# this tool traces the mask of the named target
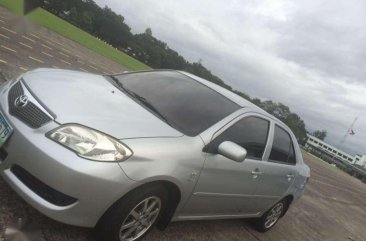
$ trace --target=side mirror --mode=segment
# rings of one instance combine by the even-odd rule
[[[247,153],[246,149],[230,141],[224,141],[226,142],[222,142],[218,147],[218,153],[232,160],[237,162],[241,162],[244,161],[245,157],[246,157]]]

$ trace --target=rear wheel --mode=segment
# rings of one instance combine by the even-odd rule
[[[136,241],[145,236],[158,220],[163,212],[164,212],[167,201],[167,191],[163,188],[159,186],[146,186],[132,192],[112,206],[102,218],[98,224],[95,230],[99,240],[110,241]]]
[[[278,221],[281,217],[284,212],[285,212],[287,203],[286,200],[281,200],[265,213],[264,212],[263,216],[256,220],[256,224],[255,225],[256,229],[260,232],[265,232],[272,228]]]

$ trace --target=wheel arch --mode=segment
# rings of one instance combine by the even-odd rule
[[[164,188],[168,191],[168,205],[165,210],[165,211],[160,218],[157,224],[157,227],[162,230],[165,229],[170,222],[181,200],[182,194],[181,190],[178,185],[171,181],[165,180],[153,180],[155,181],[146,182],[134,187],[126,193],[121,197],[111,204],[101,217],[99,219],[96,226],[100,223],[103,218],[113,207],[119,203],[125,198],[129,196],[143,188],[147,188],[150,186],[160,186]]]
[[[284,211],[281,216],[282,217],[286,214],[290,206],[294,199],[294,196],[292,195],[288,195],[286,196],[281,200],[286,200],[286,206]]]

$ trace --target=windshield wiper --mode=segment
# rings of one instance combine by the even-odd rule
[[[135,97],[133,96],[137,94],[124,87],[124,85],[115,77],[111,75],[109,77],[112,79],[117,86],[118,87],[121,89],[122,89],[122,91],[133,97]]]
[[[150,110],[161,119],[169,125],[173,127],[173,126],[165,116],[163,115],[145,98],[126,88],[116,77],[112,76],[110,76],[116,84],[120,89],[131,97],[135,99]]]

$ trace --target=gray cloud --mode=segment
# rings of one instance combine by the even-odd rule
[[[360,60],[365,59],[366,49],[363,43],[366,36],[364,30],[366,19],[364,12],[366,8],[366,2],[362,1],[337,1],[326,3],[319,1],[312,3],[307,1],[302,4],[291,14],[289,23],[279,30],[284,34],[279,45],[278,53],[287,59],[292,60],[309,68],[317,69],[336,78],[341,76],[349,81],[364,81],[365,77],[365,71],[360,65]]]
[[[339,143],[354,118],[359,115],[355,128],[356,135],[349,137],[343,148],[351,153],[366,153],[366,120],[365,116],[366,98],[366,70],[363,66],[366,59],[366,16],[364,12],[366,3],[361,0],[343,1],[339,0],[325,1],[310,0],[290,1],[258,1],[254,0],[246,1],[233,0],[223,1],[206,0],[202,1],[187,0],[181,1],[125,0],[96,0],[97,4],[110,6],[113,10],[123,15],[134,33],[142,32],[148,27],[152,28],[154,36],[166,42],[190,61],[203,60],[203,64],[235,88],[252,96],[279,101],[287,105],[305,120],[308,130],[328,129],[328,141],[335,145]]]

